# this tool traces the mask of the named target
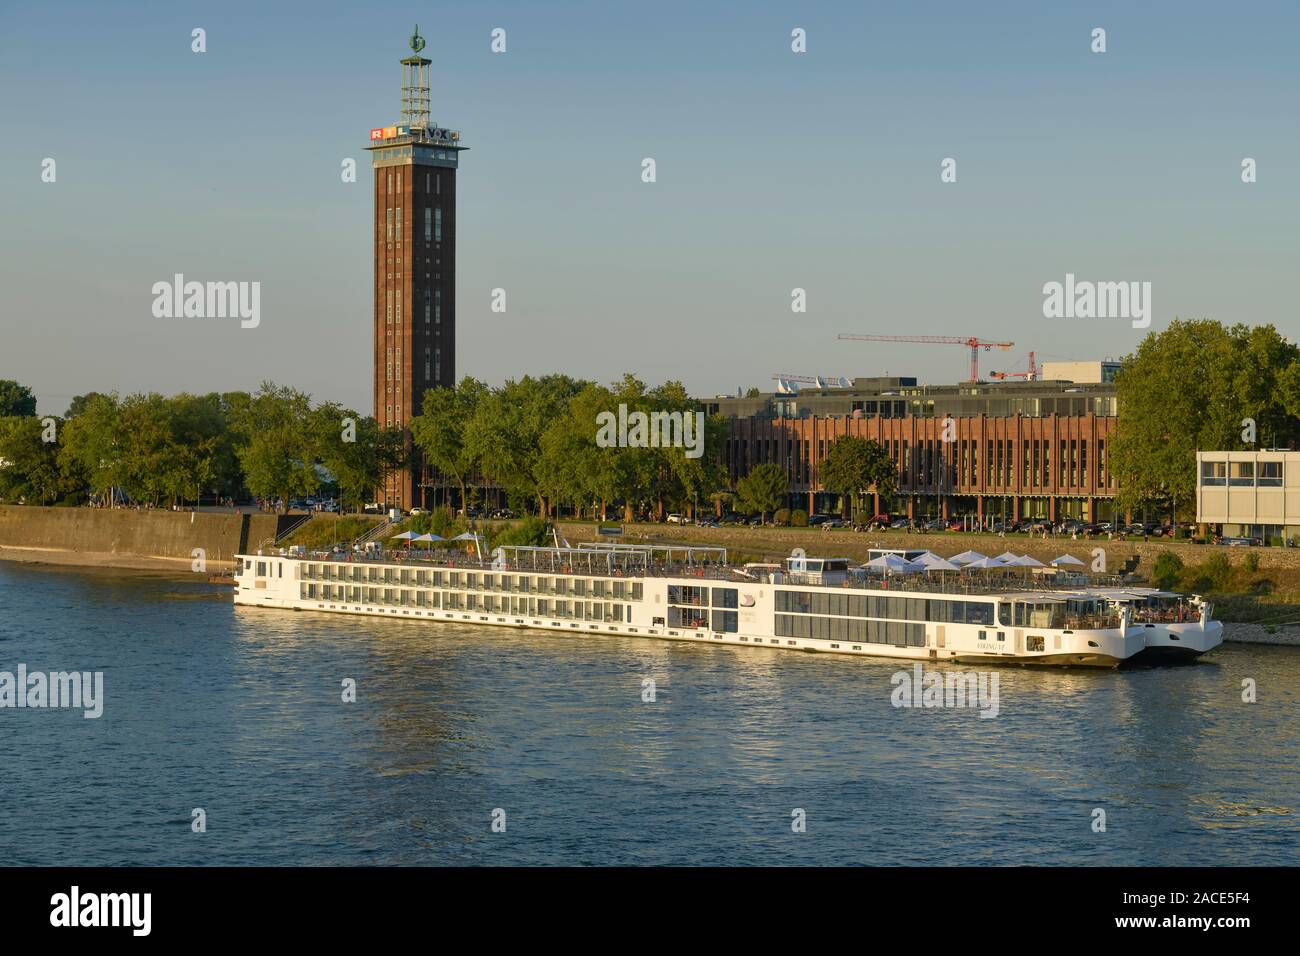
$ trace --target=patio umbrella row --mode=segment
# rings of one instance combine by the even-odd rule
[[[910,561],[894,554],[886,554],[867,562],[864,567],[871,570],[898,573],[913,573],[935,571],[955,571],[965,569],[1032,568],[1047,567],[1042,562],[1028,555],[1016,555],[1009,551],[996,557],[989,557],[971,549],[947,559],[927,550]],[[1069,565],[1083,566],[1084,562],[1069,555],[1063,555],[1051,560],[1050,565],[1058,568]]]

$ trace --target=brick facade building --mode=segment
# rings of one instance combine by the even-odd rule
[[[884,447],[899,469],[899,494],[894,502],[883,502],[875,495],[875,513],[889,512],[914,517],[985,517],[1112,520],[1116,483],[1107,466],[1107,444],[1118,420],[1114,416],[1066,415],[992,417],[985,415],[952,418],[954,441],[943,442],[944,418],[911,416],[898,418],[855,415],[793,418],[733,417],[724,455],[732,484],[757,464],[776,462],[786,472],[794,505],[822,513],[837,508],[836,496],[825,493],[818,482],[818,468],[834,441],[845,434],[870,439]]]

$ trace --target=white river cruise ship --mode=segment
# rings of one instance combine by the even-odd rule
[[[1196,597],[1096,581],[1085,574],[1059,575],[1049,584],[1017,569],[872,576],[843,558],[809,558],[797,552],[782,564],[727,565],[725,549],[600,543],[572,547],[499,547],[488,561],[447,552],[436,558],[389,552],[282,552],[237,556],[235,604],[259,607],[520,628],[892,658],[962,662],[1114,667],[1130,662],[1192,659],[1222,643],[1222,624],[1211,619],[1212,606]]]

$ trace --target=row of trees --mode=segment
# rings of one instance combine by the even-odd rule
[[[372,418],[332,403],[314,404],[306,393],[267,382],[255,393],[86,395],[75,398],[65,417],[37,417],[31,392],[14,382],[0,382],[0,499],[45,504],[126,496],[130,501],[155,505],[194,501],[209,497],[240,499],[247,496],[283,501],[331,489],[346,508],[360,508],[391,470],[408,466],[420,456],[442,475],[448,493],[432,504],[467,504],[484,484],[503,490],[516,507],[550,517],[557,507],[602,516],[618,504],[629,521],[635,514],[733,502],[744,511],[768,514],[785,505],[789,490],[784,473],[775,464],[756,467],[731,493],[723,453],[727,424],[725,418],[703,418],[703,435],[696,434],[696,405],[679,382],[650,387],[629,374],[609,387],[560,375],[509,381],[497,389],[468,376],[453,388],[427,391],[422,412],[410,422],[411,446],[397,429],[380,429]],[[827,462],[828,488],[856,495],[872,482],[862,463],[889,462],[881,449],[859,438],[838,443]],[[598,441],[600,420],[619,411],[629,420],[639,413],[675,416],[683,431],[612,443]],[[686,448],[656,439],[685,439]]]
[[[628,414],[658,412],[692,417],[697,407],[680,382],[650,388],[630,374],[609,387],[559,374],[507,382],[496,390],[468,376],[453,388],[427,391],[421,413],[410,422],[414,443],[428,461],[458,489],[461,501],[469,500],[468,486],[478,480],[503,489],[514,504],[550,516],[558,506],[603,517],[610,505],[621,504],[627,520],[638,512],[685,507],[725,496],[727,477],[722,455],[728,423],[721,417],[704,419],[703,453],[694,458],[681,447],[603,447],[597,441],[599,417],[625,406]]]
[[[248,496],[284,501],[329,487],[348,507],[369,499],[386,470],[402,466],[406,458],[400,431],[378,429],[375,420],[332,403],[312,404],[307,394],[266,382],[257,393],[238,392],[167,396],[154,393],[127,396],[93,393],[74,399],[65,417],[35,417],[33,405],[25,404],[0,419],[0,498],[42,504],[123,495],[133,502],[157,505],[215,497],[236,499]],[[0,395],[14,392],[13,383],[0,382]]]
[[[313,404],[307,394],[267,382],[254,394],[79,396],[63,418],[37,418],[35,397],[17,382],[0,381],[0,499],[48,503],[120,490],[136,502],[176,502],[210,495],[288,500],[329,487],[348,508],[368,501],[389,471],[407,466],[416,451],[441,474],[447,491],[436,504],[469,504],[481,485],[502,489],[515,507],[550,516],[558,506],[602,516],[617,503],[628,520],[637,512],[692,511],[697,503],[768,514],[787,504],[789,486],[778,464],[757,465],[730,490],[723,453],[728,422],[722,417],[705,418],[702,455],[634,440],[609,447],[597,440],[599,417],[616,411],[677,414],[694,422],[696,404],[677,381],[650,388],[630,374],[607,387],[561,374],[508,381],[497,389],[469,376],[452,388],[430,390],[410,426],[413,448],[396,429],[381,429],[374,419],[332,403]],[[1300,349],[1273,328],[1175,320],[1163,331],[1146,337],[1116,378],[1121,416],[1108,453],[1122,509],[1162,506],[1185,517],[1195,505],[1195,451],[1294,446],[1300,439]],[[819,470],[822,487],[859,507],[872,490],[889,500],[897,494],[896,466],[880,446],[866,439],[845,436],[831,447]]]

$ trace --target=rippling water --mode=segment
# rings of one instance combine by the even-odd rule
[[[1193,667],[1115,672],[999,670],[1001,713],[981,720],[974,711],[895,709],[889,701],[896,664],[787,652],[548,634],[234,607],[226,589],[160,576],[0,565],[0,670],[103,670],[106,701],[101,719],[85,720],[79,711],[0,709],[0,864],[1125,864],[1294,864],[1300,861],[1300,649],[1228,645]],[[194,807],[207,811],[207,833],[190,832]],[[1258,703],[1241,702],[1244,678],[1258,682]],[[344,678],[357,680],[358,702],[340,701]],[[657,702],[642,702],[642,679],[656,681]],[[806,833],[791,832],[795,808],[806,811]],[[1106,833],[1092,832],[1094,807],[1106,812]],[[505,810],[506,832],[491,832],[495,808]]]

